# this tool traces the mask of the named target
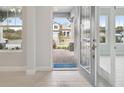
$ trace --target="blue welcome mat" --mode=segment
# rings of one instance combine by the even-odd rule
[[[78,66],[75,64],[54,64],[54,68],[74,68]]]

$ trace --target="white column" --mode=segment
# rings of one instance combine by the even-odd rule
[[[36,58],[37,64],[36,64],[39,69],[44,70],[51,70],[52,62],[52,39],[53,41],[52,34],[52,7],[48,6],[47,7],[41,6],[37,7],[36,8]]]
[[[24,37],[26,37],[25,48],[26,46],[25,50],[25,54],[26,58],[25,56],[26,60],[27,66],[26,74],[31,74],[29,75],[35,74],[35,66],[36,62],[35,64],[36,60],[36,50],[35,52],[36,48],[36,45],[35,41],[36,43],[35,38],[36,38],[35,35],[36,30],[35,27],[36,26],[35,23],[36,25],[35,20],[36,16],[35,15],[35,7],[31,6],[27,6],[29,7],[24,7],[23,10],[23,26],[24,32],[26,36]]]

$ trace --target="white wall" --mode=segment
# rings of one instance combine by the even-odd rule
[[[49,68],[51,67],[52,57],[52,53],[51,55],[52,51],[52,7],[48,7],[49,6],[45,7],[36,7],[36,66],[38,66],[42,68],[42,67],[45,68],[43,67]]]
[[[25,41],[25,48],[24,52],[25,50],[26,61],[27,73],[35,73],[35,69],[33,68],[35,68],[36,56],[36,42],[35,44],[36,40],[35,41],[36,33],[35,35],[36,31],[35,33],[36,29],[36,21],[34,20],[36,20],[35,16],[36,18],[35,13],[35,7],[34,7],[28,6],[30,7],[24,7],[23,10],[24,11],[23,14],[24,18],[23,19],[23,26],[24,24],[23,28],[25,33],[26,40]]]
[[[0,63],[0,67],[3,66],[1,67],[6,66],[25,66],[26,64],[26,62],[24,61],[24,57],[23,54],[25,54],[21,51],[16,52],[18,51],[13,52],[15,51],[12,52],[12,51],[5,52],[1,51],[0,54],[0,61],[1,59]]]

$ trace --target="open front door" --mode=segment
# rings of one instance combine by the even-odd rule
[[[96,16],[96,12],[95,7],[90,6],[86,7],[86,6],[84,7],[80,7],[80,62],[81,72],[83,72],[83,73],[91,84],[94,86],[96,86],[96,80],[97,72],[96,74],[97,69],[96,62],[97,62],[96,57],[96,38],[98,37],[95,37],[95,33],[98,31],[94,29],[96,29],[97,20],[96,22],[97,17]]]

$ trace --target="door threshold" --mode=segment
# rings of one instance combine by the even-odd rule
[[[53,68],[53,71],[77,71],[79,69],[77,68]]]

